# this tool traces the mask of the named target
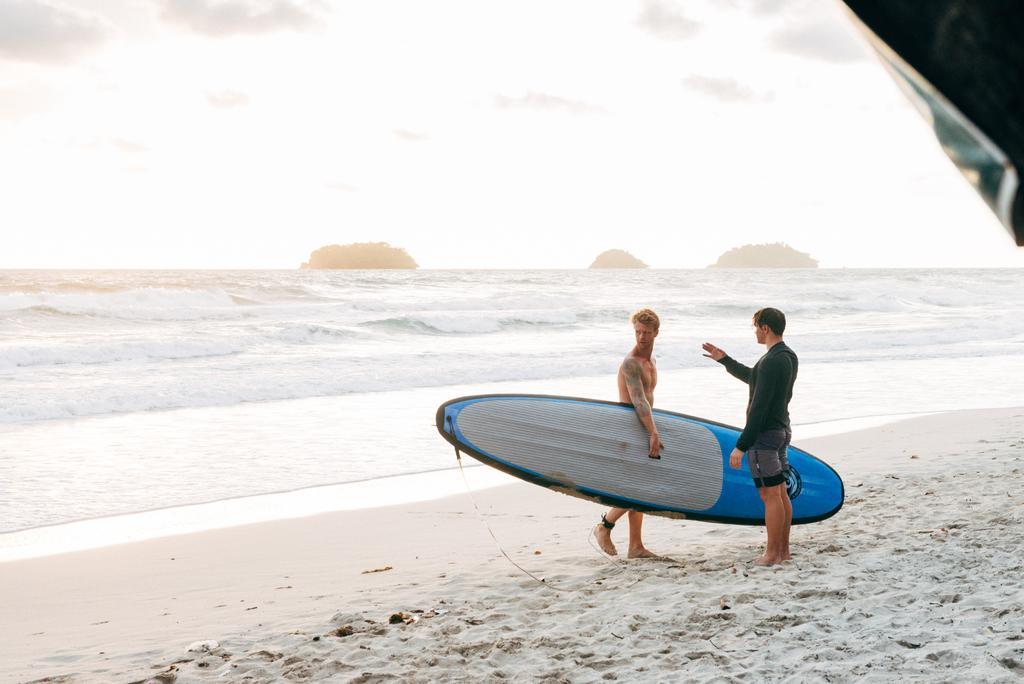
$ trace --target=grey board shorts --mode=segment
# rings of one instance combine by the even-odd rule
[[[792,435],[791,428],[780,428],[764,431],[759,434],[754,444],[747,452],[748,465],[755,484],[757,488],[776,486],[785,482],[789,468],[788,459],[788,449]]]

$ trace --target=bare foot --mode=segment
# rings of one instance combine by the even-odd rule
[[[598,524],[594,530],[594,535],[597,541],[599,548],[605,553],[611,556],[617,555],[617,550],[611,539],[611,531],[602,524]]]
[[[762,566],[770,566],[775,565],[780,563],[784,560],[782,557],[774,556],[769,556],[765,555],[760,557],[754,561],[755,565]]]
[[[628,550],[627,557],[631,559],[662,559],[662,557],[652,552],[643,546],[637,549],[632,548]]]

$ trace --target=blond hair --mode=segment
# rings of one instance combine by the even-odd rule
[[[660,327],[660,320],[657,314],[652,310],[648,308],[641,308],[634,312],[630,318],[630,322],[634,324],[639,323],[651,327],[656,331],[658,331]]]

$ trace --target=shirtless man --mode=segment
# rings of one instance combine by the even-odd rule
[[[638,419],[649,433],[649,458],[661,458],[662,443],[652,415],[653,395],[657,380],[657,368],[652,355],[654,343],[659,331],[660,319],[651,309],[639,309],[631,317],[637,344],[627,355],[619,369],[617,381],[620,401],[633,404]],[[612,508],[595,528],[594,533],[600,548],[609,555],[616,555],[617,551],[611,539],[611,531],[615,524],[624,514],[628,514],[629,528],[628,558],[657,558],[658,556],[646,548],[642,541],[643,513],[621,508]]]

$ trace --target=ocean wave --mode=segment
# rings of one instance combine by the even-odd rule
[[[128,293],[141,290],[158,290],[183,292],[221,290],[248,299],[260,301],[293,301],[299,299],[332,300],[345,293],[345,288],[332,287],[329,283],[295,282],[295,272],[233,272],[211,271],[177,272],[149,271],[122,271],[88,272],[73,279],[62,279],[65,275],[59,272],[0,272],[0,297],[79,294],[94,295]]]
[[[139,361],[166,361],[228,356],[254,349],[263,356],[284,353],[287,345],[341,342],[355,338],[366,338],[370,332],[356,328],[338,327],[309,323],[280,326],[233,328],[228,331],[218,330],[207,338],[141,339],[98,339],[94,342],[84,343],[81,337],[72,340],[54,341],[37,345],[18,343],[0,344],[0,370],[34,366],[90,365]]]
[[[0,316],[7,317],[35,314],[90,317],[148,321],[174,321],[219,318],[237,318],[244,315],[240,304],[254,304],[259,302],[246,298],[238,299],[224,290],[183,290],[160,288],[143,288],[88,294],[0,294]]]
[[[274,333],[271,337],[272,339],[294,344],[312,343],[317,342],[346,340],[367,335],[366,331],[351,327],[338,327],[309,323],[304,324],[294,324],[283,327]]]
[[[449,353],[391,355],[388,359],[321,356],[314,352],[285,369],[269,360],[228,361],[204,365],[187,365],[165,373],[134,373],[130,382],[102,384],[85,391],[69,391],[69,385],[81,380],[64,381],[59,368],[43,377],[34,369],[12,379],[12,400],[0,404],[0,423],[18,423],[159,410],[233,405],[250,402],[277,401],[378,392],[449,385],[456,381],[466,383],[490,382],[496,380],[528,380],[613,373],[619,361],[618,355],[576,355],[567,361],[557,349],[541,356],[527,354],[506,358],[497,368],[491,354],[454,355]],[[19,386],[32,387],[32,392],[17,391]]]
[[[248,306],[264,304],[264,302],[258,299],[235,294],[228,294],[233,303],[239,305]]]
[[[53,282],[51,283],[0,283],[0,294],[23,295],[81,293],[105,293],[121,291],[127,288],[112,284],[104,284],[92,282]]]
[[[580,310],[586,307],[585,303],[573,297],[540,293],[499,293],[476,297],[455,296],[435,297],[420,296],[414,297],[397,297],[388,299],[377,296],[367,296],[351,297],[347,300],[354,310],[369,313],[383,314],[426,313],[441,313],[455,315],[473,314],[488,315],[493,313],[514,314],[521,312]]]
[[[517,328],[535,328],[543,326],[564,327],[575,325],[578,319],[574,311],[557,310],[553,311],[539,310],[535,311],[516,311],[457,313],[425,312],[390,318],[362,322],[361,326],[381,331],[396,333],[411,332],[430,334],[447,334],[464,335],[487,334]]]
[[[805,273],[664,272],[626,277],[582,271],[515,273],[475,272],[358,273],[290,272],[153,272],[99,274],[0,272],[0,369],[6,389],[0,421],[71,416],[390,390],[446,384],[555,378],[590,373],[612,373],[633,342],[628,315],[642,305],[659,312],[663,323],[656,354],[663,369],[706,367],[699,343],[708,338],[748,364],[762,354],[749,328],[750,315],[760,305],[775,305],[788,313],[790,345],[810,363],[963,358],[966,369],[977,357],[1008,353],[1020,355],[1024,338],[1024,302],[1018,285],[1022,272],[867,273],[828,271]]]
[[[181,364],[171,372],[132,372],[130,381],[96,383],[94,378],[33,369],[9,376],[9,400],[0,404],[0,424],[7,424],[172,409],[237,405],[252,402],[281,401],[459,385],[464,388],[502,382],[536,382],[540,388],[559,378],[607,378],[609,391],[614,387],[613,378],[626,346],[602,349],[571,349],[555,348],[533,354],[449,353],[389,355],[386,359],[323,355],[314,351],[304,358],[292,358],[286,367],[271,360],[234,357],[208,364]],[[969,364],[958,350],[931,351],[910,348],[897,355],[854,352],[842,358],[800,350],[802,382],[821,373],[822,368],[864,363],[880,363],[880,372],[906,362],[927,363],[916,371],[928,373],[942,361],[959,364],[965,378],[986,358],[989,364],[1018,368],[1023,360],[1019,349],[973,349]],[[664,373],[688,368],[716,374],[715,365],[700,356],[698,345],[693,344],[658,355],[659,367]],[[863,377],[859,380],[840,389],[855,393],[863,390]],[[751,362],[757,357],[746,357],[738,347],[742,361]]]
[[[10,345],[0,346],[0,370],[39,366],[90,365],[116,363],[133,361],[174,360],[229,356],[245,351],[243,346],[228,340],[183,340],[165,341],[131,341],[39,346],[21,345]]]
[[[18,309],[8,310],[15,314],[36,314],[51,317],[74,317],[84,315],[79,313],[71,313],[56,307],[47,305],[36,305]]]

